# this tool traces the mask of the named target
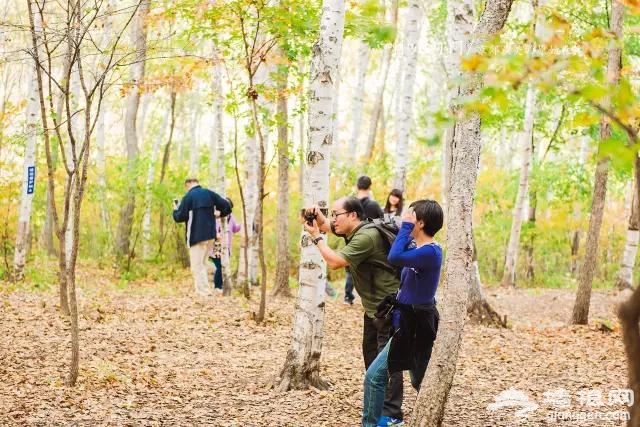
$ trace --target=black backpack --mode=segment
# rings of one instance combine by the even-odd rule
[[[384,218],[375,219],[367,218],[363,222],[356,230],[360,228],[375,228],[378,232],[382,239],[386,249],[386,253],[388,254],[393,243],[400,229],[394,219],[385,220]],[[394,266],[386,260],[384,262],[376,261],[369,261],[365,262],[377,267],[394,273],[399,280],[400,278],[402,268]]]

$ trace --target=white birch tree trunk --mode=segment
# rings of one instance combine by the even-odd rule
[[[453,380],[467,312],[467,305],[473,270],[473,248],[472,217],[481,146],[480,118],[477,113],[456,116],[452,152],[452,166],[450,178],[449,203],[449,217],[457,220],[447,222],[446,239],[447,255],[444,268],[446,285],[442,293],[441,315],[438,335],[430,363],[422,383],[413,417],[415,425],[426,426],[440,426],[443,420],[445,406]],[[472,55],[480,51],[485,40],[502,29],[508,16],[513,0],[488,0],[474,32],[467,52]],[[458,95],[463,99],[478,93],[481,87],[481,76],[468,75]]]
[[[449,82],[446,104],[450,109],[451,101],[457,97],[459,89],[457,81],[460,74],[460,64],[462,55],[465,47],[474,28],[475,24],[473,0],[460,0],[458,1],[447,1],[447,18],[446,22],[447,52],[443,59],[445,73]],[[450,185],[450,179],[452,156],[452,147],[454,135],[454,123],[446,128],[443,137],[443,184],[444,188],[443,195],[443,200],[445,207],[445,215],[448,210],[448,197]]]
[[[96,158],[97,180],[99,199],[100,215],[104,230],[106,231],[109,243],[111,243],[113,238],[112,234],[110,212],[108,207],[107,194],[105,152],[105,124],[107,113],[106,109],[107,105],[103,103],[96,119]],[[103,35],[101,45],[103,49],[107,46],[113,36],[112,32],[113,26],[111,15],[113,7],[113,1],[109,0],[103,28]],[[104,73],[108,60],[107,51],[105,48],[105,54],[101,56],[98,65],[99,73]]]
[[[521,164],[518,194],[514,205],[510,235],[507,247],[502,283],[503,286],[515,286],[518,254],[520,245],[520,236],[525,206],[528,200],[527,196],[528,192],[529,178],[531,172],[533,160],[533,130],[535,115],[537,110],[536,101],[537,94],[534,85],[529,83],[526,94],[525,101],[523,132],[521,136]],[[545,26],[543,15],[538,13],[539,7],[544,6],[543,1],[533,3],[530,16],[533,23],[533,32],[535,36],[530,45],[530,55],[536,51],[536,42],[540,37],[540,33]]]
[[[366,74],[369,63],[369,59],[370,47],[361,40],[359,44],[357,60],[357,82],[354,95],[353,94],[351,135],[345,150],[345,165],[352,165],[355,159],[355,156],[358,151],[358,143],[360,139],[363,110],[365,94],[365,82]]]
[[[145,20],[149,12],[149,0],[142,0],[132,23],[132,39],[135,46],[135,62],[131,65],[129,81],[131,85],[126,100],[126,107],[124,120],[125,138],[127,157],[127,169],[129,184],[127,201],[122,208],[118,225],[115,244],[116,253],[120,258],[129,256],[130,250],[130,239],[134,218],[136,189],[135,182],[135,168],[139,155],[139,144],[137,130],[137,123],[141,92],[139,87],[144,81],[147,44],[147,36]]]
[[[524,130],[521,136],[521,140],[522,160],[518,191],[512,215],[512,222],[509,241],[507,248],[504,271],[502,281],[502,286],[515,286],[516,283],[515,278],[521,229],[525,202],[527,195],[532,162],[532,153],[534,117],[536,110],[536,90],[533,84],[529,84],[527,88],[525,104],[524,123]]]
[[[309,104],[309,138],[306,162],[303,197],[305,206],[316,205],[327,212],[329,205],[329,169],[331,150],[333,139],[333,98],[343,36],[345,5],[344,0],[324,0],[320,28],[319,40],[314,44],[310,77]],[[324,289],[326,277],[326,264],[307,233],[301,232],[301,250],[298,291],[291,346],[281,373],[281,389],[316,387],[324,387],[326,383],[320,377],[320,359],[322,347],[324,316]]]
[[[149,161],[145,186],[144,205],[145,210],[144,211],[142,221],[142,254],[144,259],[148,259],[151,255],[151,228],[152,194],[152,189],[155,178],[155,167],[158,160],[161,142],[161,138],[157,137],[153,139]],[[168,124],[170,117],[170,110],[168,107],[165,112],[162,124]]]
[[[372,111],[365,149],[364,156],[364,161],[368,163],[372,158],[379,126],[384,108],[384,94],[389,73],[391,67],[393,51],[393,45],[387,44],[383,49],[379,74],[378,86],[375,94],[374,103]]]
[[[27,107],[26,118],[27,127],[26,131],[27,135],[24,159],[22,189],[14,257],[14,280],[22,280],[24,277],[24,268],[26,263],[27,245],[35,186],[36,178],[36,146],[38,138],[39,104],[39,100],[37,78],[35,70],[32,70],[29,82],[29,95]]]
[[[633,269],[635,264],[640,236],[640,208],[636,189],[637,183],[634,183],[631,196],[632,200],[629,212],[629,219],[623,254],[616,280],[616,289],[629,289],[633,287]]]
[[[413,116],[413,95],[416,77],[417,66],[418,46],[421,24],[423,16],[422,10],[419,1],[415,0],[410,0],[406,12],[405,33],[403,51],[403,76],[401,80],[401,88],[402,105],[398,122],[398,131],[396,147],[395,166],[395,175],[393,187],[401,190],[405,190],[407,167],[409,139]]]
[[[96,129],[96,157],[97,179],[98,191],[100,195],[100,199],[99,203],[100,207],[100,215],[103,226],[108,236],[110,242],[112,238],[110,213],[108,207],[107,195],[106,174],[105,149],[105,124],[106,116],[105,105],[102,105],[101,109],[97,118]]]
[[[215,179],[212,179],[212,185],[215,191],[225,198],[226,194],[226,180],[225,159],[226,155],[224,138],[223,105],[224,96],[223,79],[224,70],[222,64],[217,64],[213,69],[212,89],[214,98],[213,101],[213,125],[211,143],[211,171],[215,171]],[[227,218],[220,218],[221,224],[221,234],[222,250],[221,261],[223,288],[223,295],[227,296],[231,294],[232,287],[230,271],[230,265],[229,248],[227,236],[228,230],[228,225]],[[214,57],[218,56],[217,49],[214,48]]]
[[[241,249],[240,258],[240,262],[238,272],[238,283],[256,284],[257,276],[256,278],[258,260],[256,256],[256,233],[254,233],[253,227],[257,205],[257,173],[259,152],[255,135],[247,135],[244,157],[245,171],[245,189],[244,189],[247,220],[248,227],[243,227],[242,231],[241,248],[244,248],[247,244],[247,259],[248,271],[245,270],[244,256],[245,251]]]
[[[277,133],[278,137],[277,146],[278,170],[277,193],[277,217],[276,270],[273,295],[291,296],[291,291],[289,285],[290,268],[289,241],[289,191],[290,147],[288,125],[289,119],[287,90],[288,86],[289,70],[287,69],[278,74],[277,113]],[[280,50],[280,55],[284,56],[284,52]]]
[[[596,168],[589,226],[587,237],[585,255],[579,272],[579,284],[573,309],[571,323],[587,325],[588,321],[592,285],[597,259],[599,240],[599,235],[603,219],[608,177],[608,171],[610,163],[610,157],[599,157]],[[625,6],[621,3],[613,2],[609,31],[616,35],[616,39],[610,41],[608,49],[608,61],[606,73],[606,81],[612,87],[618,84],[621,71],[621,50],[619,42],[622,38],[622,30]],[[611,124],[608,118],[603,115],[600,125],[600,140],[604,141],[611,136]],[[609,107],[610,100],[604,99],[605,109]]]

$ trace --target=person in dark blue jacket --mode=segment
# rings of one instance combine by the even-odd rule
[[[231,214],[231,206],[225,198],[214,192],[200,186],[198,180],[194,178],[185,179],[185,187],[188,191],[179,203],[174,204],[173,219],[179,223],[185,222],[186,236],[186,242],[189,249],[190,264],[195,286],[196,293],[201,296],[211,295],[211,291],[207,271],[207,259],[216,237],[216,216],[223,217]]]
[[[433,237],[443,226],[443,210],[435,200],[424,199],[412,203],[409,209],[402,213],[402,224],[388,255],[388,262],[402,268],[400,289],[396,295],[389,295],[378,306],[376,317],[392,316],[395,333],[367,370],[364,382],[364,399],[362,425],[366,427],[400,425],[403,421],[381,416],[386,390],[390,374],[409,369],[412,386],[418,391],[429,362],[439,323],[439,315],[435,305],[435,296],[440,276],[442,260],[442,249]]]

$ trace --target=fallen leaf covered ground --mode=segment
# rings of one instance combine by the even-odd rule
[[[363,369],[361,347],[362,312],[357,300],[353,307],[343,305],[340,299],[327,299],[321,375],[330,383],[329,389],[279,392],[276,379],[289,349],[294,299],[269,299],[265,323],[258,325],[250,318],[259,301],[235,297],[196,298],[192,295],[187,272],[176,272],[175,280],[136,282],[120,285],[106,273],[80,269],[78,277],[81,338],[80,376],[75,389],[63,385],[70,356],[68,325],[59,315],[57,293],[53,290],[34,292],[24,290],[0,291],[0,426],[55,426],[62,425],[95,426],[358,426],[360,421]],[[467,324],[455,378],[446,410],[445,426],[579,425],[590,426],[624,426],[624,421],[609,419],[580,419],[580,417],[609,417],[627,407],[622,404],[608,405],[609,391],[626,388],[626,361],[614,310],[618,294],[598,290],[593,294],[589,327],[567,326],[574,299],[574,290],[510,289],[488,288],[488,297],[497,310],[508,317],[511,329],[497,329]],[[540,406],[523,419],[513,415],[522,406],[488,410],[496,395],[512,387]],[[569,408],[557,408],[544,392],[565,389],[572,400]],[[410,421],[416,394],[405,381],[405,416]],[[569,411],[575,420],[552,420],[555,411]],[[601,392],[603,406],[595,405]]]

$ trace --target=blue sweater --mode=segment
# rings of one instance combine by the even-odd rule
[[[433,303],[440,276],[442,257],[442,249],[438,243],[434,242],[418,248],[408,246],[412,241],[411,233],[415,225],[404,221],[388,255],[388,261],[395,266],[403,267],[401,274],[401,287],[396,298],[399,302],[407,304],[428,304]]]

